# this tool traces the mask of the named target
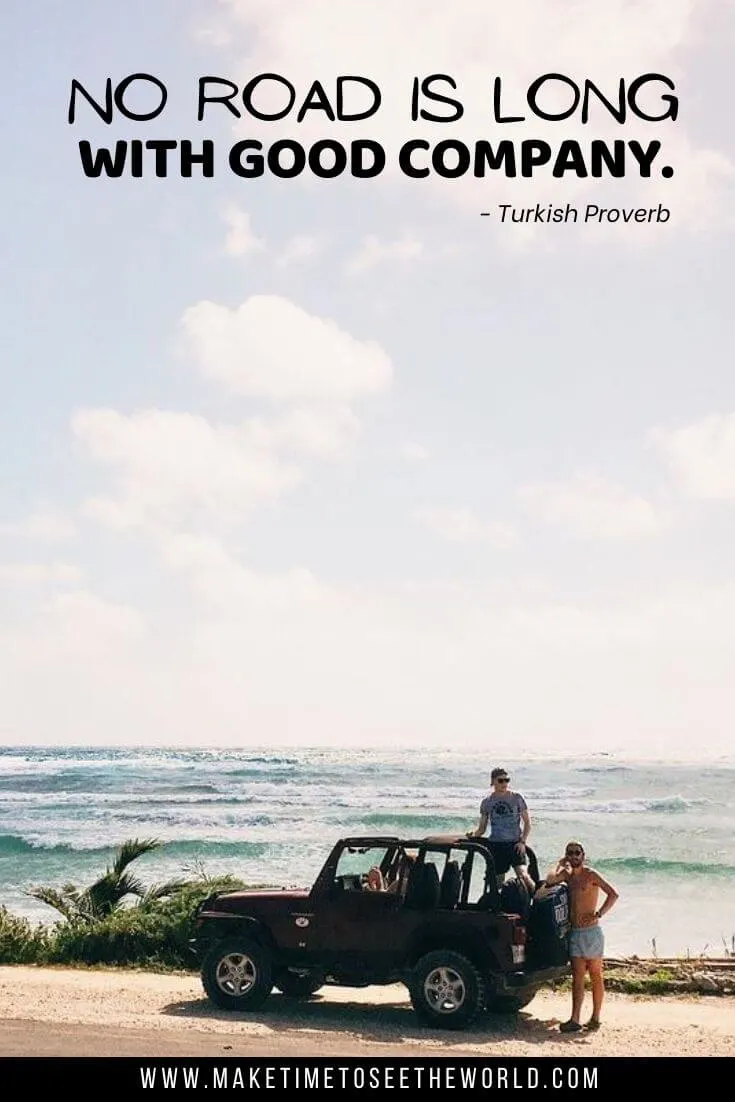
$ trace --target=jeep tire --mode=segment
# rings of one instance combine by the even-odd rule
[[[485,987],[483,979],[475,965],[466,957],[452,950],[434,950],[422,956],[413,968],[409,982],[409,991],[413,1007],[418,1017],[427,1024],[444,1029],[461,1029],[466,1027],[481,1013],[485,1000]]]
[[[205,955],[202,965],[202,981],[206,994],[217,1007],[231,1011],[251,1011],[260,1007],[271,992],[273,985],[271,956],[268,950],[253,939],[245,937],[232,937],[214,944]]]

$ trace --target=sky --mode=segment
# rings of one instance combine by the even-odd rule
[[[519,0],[515,3],[327,0],[81,0],[69,7],[38,0],[7,5],[0,50],[7,91],[1,118],[0,741],[7,745],[433,746],[712,757],[731,751],[735,676],[735,376],[732,367],[735,149],[729,81],[735,33],[733,0]],[[396,167],[399,146],[415,137],[437,141],[609,140],[662,143],[651,177],[593,178],[405,177]],[[368,76],[383,94],[378,113],[362,122],[330,122],[317,112],[267,123],[212,103],[197,121],[198,78],[217,77],[242,87],[264,72],[287,77],[300,105],[316,79],[333,99],[337,75]],[[526,88],[546,72],[593,80],[607,96],[645,72],[668,76],[680,103],[677,120],[616,122],[596,99],[588,122],[539,120],[526,106]],[[378,140],[387,152],[386,170],[374,179],[239,177],[228,169],[228,151],[239,140]],[[214,142],[214,177],[169,175],[89,179],[83,173],[77,143],[161,139]],[[169,93],[158,119],[103,122],[81,97],[73,125],[67,119],[73,78],[96,97],[136,72],[157,76]],[[501,205],[668,209],[667,222],[533,225],[500,222]],[[451,74],[466,111],[452,124],[410,120],[411,80],[432,73]],[[507,111],[529,117],[502,127],[492,119],[492,86],[499,75]],[[157,104],[153,86],[138,80],[124,102],[140,114]],[[649,114],[662,113],[660,83],[640,96]],[[261,83],[259,110],[277,109],[279,90]],[[547,86],[546,111],[564,109],[564,88]]]

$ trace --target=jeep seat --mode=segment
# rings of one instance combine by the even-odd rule
[[[439,905],[440,909],[452,910],[457,906],[461,888],[462,876],[458,862],[454,860],[448,860],[441,879]]]
[[[439,876],[436,866],[432,863],[416,865],[412,870],[406,893],[405,906],[414,909],[432,909],[438,906],[441,890]]]

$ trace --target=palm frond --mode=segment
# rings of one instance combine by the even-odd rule
[[[115,876],[120,876],[131,862],[146,854],[162,846],[162,841],[152,839],[128,839],[118,849],[111,871]]]
[[[81,917],[75,901],[66,897],[63,893],[50,887],[38,886],[25,890],[24,894],[40,901],[50,906],[59,912],[70,922],[77,920]]]
[[[127,870],[132,861],[160,847],[164,844],[155,838],[141,839],[127,839],[116,850],[114,860],[102,876],[84,890],[71,883],[64,884],[62,888],[37,887],[25,893],[55,908],[69,921],[81,921],[90,922],[107,916],[117,909],[129,895],[149,903],[172,894],[188,884],[188,880],[176,880],[146,888],[140,879]]]
[[[74,903],[77,903],[83,891],[73,883],[69,882],[61,886],[60,891],[64,898],[69,900]]]
[[[149,887],[141,898],[140,905],[145,906],[155,901],[175,894],[179,891],[192,885],[193,881],[185,879],[176,879],[160,884],[155,884]]]
[[[145,895],[146,889],[142,881],[132,874],[127,872],[118,878],[117,887],[117,891],[118,897],[121,901],[126,895],[133,895],[137,897],[141,897]]]
[[[145,889],[141,881],[131,874],[125,872],[120,875],[114,875],[109,869],[106,874],[91,885],[83,894],[79,904],[85,907],[92,914],[98,918],[109,914],[117,908],[126,896],[130,895],[141,896],[145,894]]]

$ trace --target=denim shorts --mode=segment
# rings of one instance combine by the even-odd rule
[[[570,957],[584,958],[588,960],[602,958],[604,954],[604,935],[601,927],[597,925],[592,927],[574,929],[571,931],[569,947]]]

